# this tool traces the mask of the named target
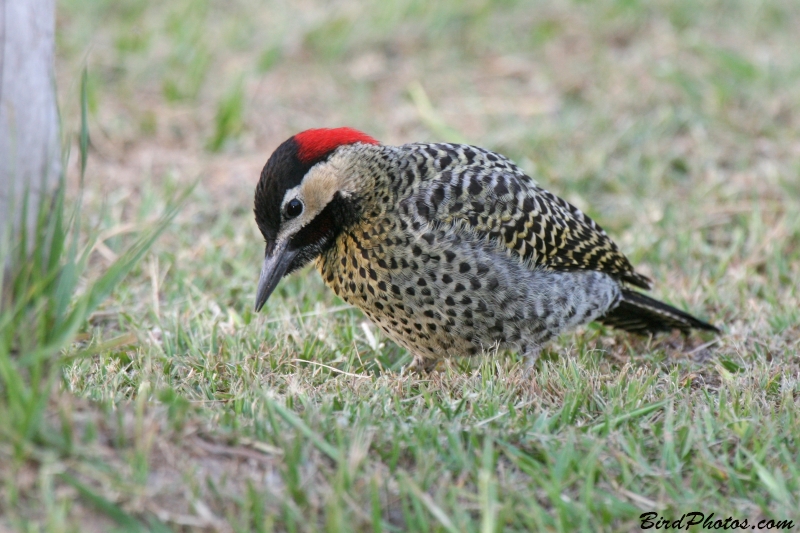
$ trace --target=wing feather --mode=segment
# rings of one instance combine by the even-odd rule
[[[632,285],[647,289],[652,285],[648,278],[636,272],[627,258],[599,225],[575,206],[542,188],[504,156],[477,147],[449,144],[414,144],[401,147],[410,159],[405,171],[413,174],[414,179],[398,180],[401,214],[423,221],[466,226],[490,240],[500,243],[532,265],[557,270],[592,270],[604,272]]]

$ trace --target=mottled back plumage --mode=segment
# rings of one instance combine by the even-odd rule
[[[594,270],[606,273],[639,287],[650,288],[650,280],[635,272],[631,264],[601,227],[572,204],[537,186],[535,182],[504,156],[473,146],[446,144],[409,144],[398,148],[404,165],[402,180],[418,184],[417,188],[400,201],[401,210],[414,214],[421,220],[434,220],[449,224],[463,223],[487,238],[501,244],[532,264],[555,270]]]

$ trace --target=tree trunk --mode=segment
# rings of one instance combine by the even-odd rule
[[[23,195],[28,194],[28,228],[32,229],[43,194],[51,194],[61,171],[58,110],[55,91],[54,60],[55,0],[0,0],[0,237],[10,229],[15,233],[19,227]]]

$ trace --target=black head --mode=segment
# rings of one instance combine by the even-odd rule
[[[348,199],[339,189],[338,182],[331,170],[324,168],[325,163],[339,147],[356,143],[379,144],[376,140],[351,128],[307,130],[292,137],[278,147],[264,166],[255,193],[254,211],[257,224],[266,242],[265,260],[261,273],[256,301],[256,310],[260,310],[283,276],[300,268],[321,254],[333,241],[338,233],[347,223],[353,212]]]

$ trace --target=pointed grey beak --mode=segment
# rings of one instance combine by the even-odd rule
[[[260,311],[293,261],[299,250],[292,250],[288,248],[288,239],[281,242],[277,242],[270,252],[266,253],[259,280],[255,305],[255,312]]]

